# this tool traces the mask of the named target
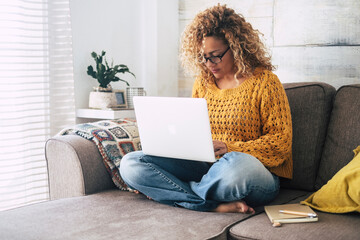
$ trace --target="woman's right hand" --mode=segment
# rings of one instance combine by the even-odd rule
[[[213,144],[215,156],[219,156],[223,155],[228,152],[227,145],[223,142],[217,140],[213,140]]]

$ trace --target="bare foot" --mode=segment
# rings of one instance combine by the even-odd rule
[[[137,194],[139,194],[142,193],[137,190],[133,190],[131,191]],[[151,197],[144,195],[150,200],[152,200],[152,198],[149,198]]]
[[[239,201],[235,202],[232,202],[220,204],[218,207],[213,210],[213,211],[217,212],[228,213],[248,213],[252,214],[255,213],[254,209],[246,204],[244,201]]]

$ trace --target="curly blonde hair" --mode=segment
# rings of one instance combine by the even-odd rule
[[[197,14],[192,22],[186,28],[182,35],[181,42],[180,56],[182,61],[182,65],[186,71],[208,82],[216,80],[214,76],[201,61],[203,58],[202,43],[205,37],[213,36],[224,41],[230,48],[234,57],[234,64],[236,68],[235,77],[250,77],[256,67],[261,67],[271,71],[275,69],[271,63],[271,59],[265,46],[260,39],[259,35],[263,35],[257,30],[253,29],[250,23],[246,22],[244,17],[225,5],[218,5],[207,9]]]

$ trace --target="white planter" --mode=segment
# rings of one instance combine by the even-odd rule
[[[95,92],[90,92],[89,99],[89,108],[101,109],[114,108],[127,107],[126,102],[125,95],[124,91],[120,91],[106,92],[99,92],[93,91]]]

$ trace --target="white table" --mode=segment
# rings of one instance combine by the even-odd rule
[[[134,118],[135,120],[135,113],[133,109],[124,109],[114,110],[108,109],[110,110],[92,109],[77,109],[76,114],[76,118],[80,118],[80,122],[87,122],[92,121],[105,120],[110,119],[110,120],[114,119],[125,118]]]

